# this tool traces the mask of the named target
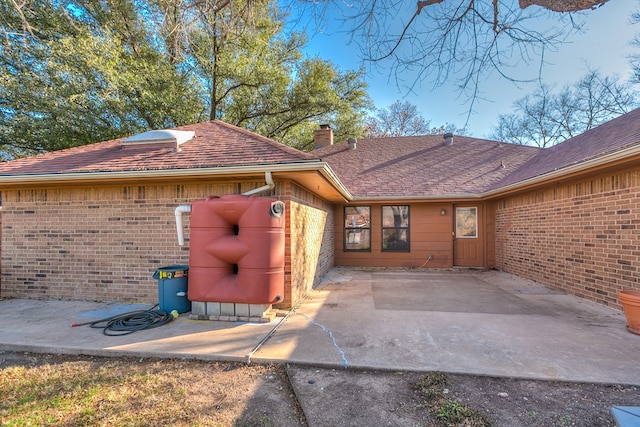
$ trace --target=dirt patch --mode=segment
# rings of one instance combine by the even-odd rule
[[[476,409],[501,426],[578,426],[583,427],[612,426],[616,425],[611,412],[611,406],[640,406],[640,388],[636,386],[622,385],[523,380],[459,375],[450,375],[448,386],[453,399],[465,405]]]
[[[616,426],[610,410],[612,406],[640,406],[640,387],[634,386],[523,380],[463,375],[437,375],[437,381],[427,381],[430,374],[415,372],[385,372],[288,365],[250,365],[192,360],[113,358],[6,352],[0,352],[0,425],[26,425],[33,407],[25,406],[46,398],[54,402],[70,396],[81,402],[74,407],[54,408],[48,425],[136,425],[136,420],[146,420],[146,425],[205,426],[341,426],[364,425],[425,426],[453,425],[534,426]],[[130,393],[125,406],[117,406],[117,395]],[[86,389],[74,390],[72,382],[83,385],[82,376],[86,376]],[[27,399],[21,395],[27,387],[34,387]],[[50,388],[46,394],[33,394],[44,389],[43,384]],[[463,421],[452,422],[454,415],[461,415]],[[47,403],[40,412],[50,410]]]

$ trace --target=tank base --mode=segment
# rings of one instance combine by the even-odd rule
[[[274,320],[279,310],[275,309],[269,304],[252,304],[234,303],[212,302],[200,302],[192,301],[190,319],[195,320],[202,320],[259,323],[268,323]]]

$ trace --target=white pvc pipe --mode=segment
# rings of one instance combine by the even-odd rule
[[[269,190],[273,189],[275,187],[275,183],[273,181],[272,177],[271,172],[267,171],[265,173],[265,177],[266,185],[243,193],[243,195],[248,196],[255,194],[256,194]]]
[[[191,205],[181,205],[176,207],[174,213],[175,211],[176,224],[178,240],[178,244],[181,246],[184,245],[184,235],[182,217],[182,213],[187,212],[187,213],[191,212]]]

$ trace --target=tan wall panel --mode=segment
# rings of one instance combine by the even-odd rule
[[[336,237],[335,241],[336,265],[343,266],[400,267],[420,267],[432,255],[433,259],[424,265],[433,268],[447,268],[452,266],[452,209],[451,204],[443,203],[407,203],[410,207],[410,252],[382,252],[381,208],[384,204],[366,204],[371,207],[371,252],[344,252],[344,206],[337,206],[334,210],[336,221]],[[444,208],[448,212],[443,217],[439,211]]]

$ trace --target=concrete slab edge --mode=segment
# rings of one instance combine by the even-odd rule
[[[520,380],[601,384],[608,385],[619,385],[640,386],[640,384],[618,381],[605,381],[596,379],[590,380],[553,377],[542,378],[538,375],[521,375],[515,376],[511,375],[464,372],[452,370],[432,369],[427,368],[419,369],[385,368],[387,367],[352,364],[346,367],[342,366],[338,363],[308,362],[297,360],[289,360],[266,358],[241,356],[201,354],[184,354],[164,352],[128,351],[104,349],[84,349],[69,347],[60,347],[25,345],[5,345],[0,345],[0,351],[23,352],[42,354],[50,354],[107,357],[123,357],[153,359],[196,360],[212,362],[227,362],[242,363],[248,365],[255,364],[259,365],[274,364],[293,365],[297,366],[350,371],[404,372],[427,373],[437,371],[453,375],[469,375],[482,377],[505,378]]]

